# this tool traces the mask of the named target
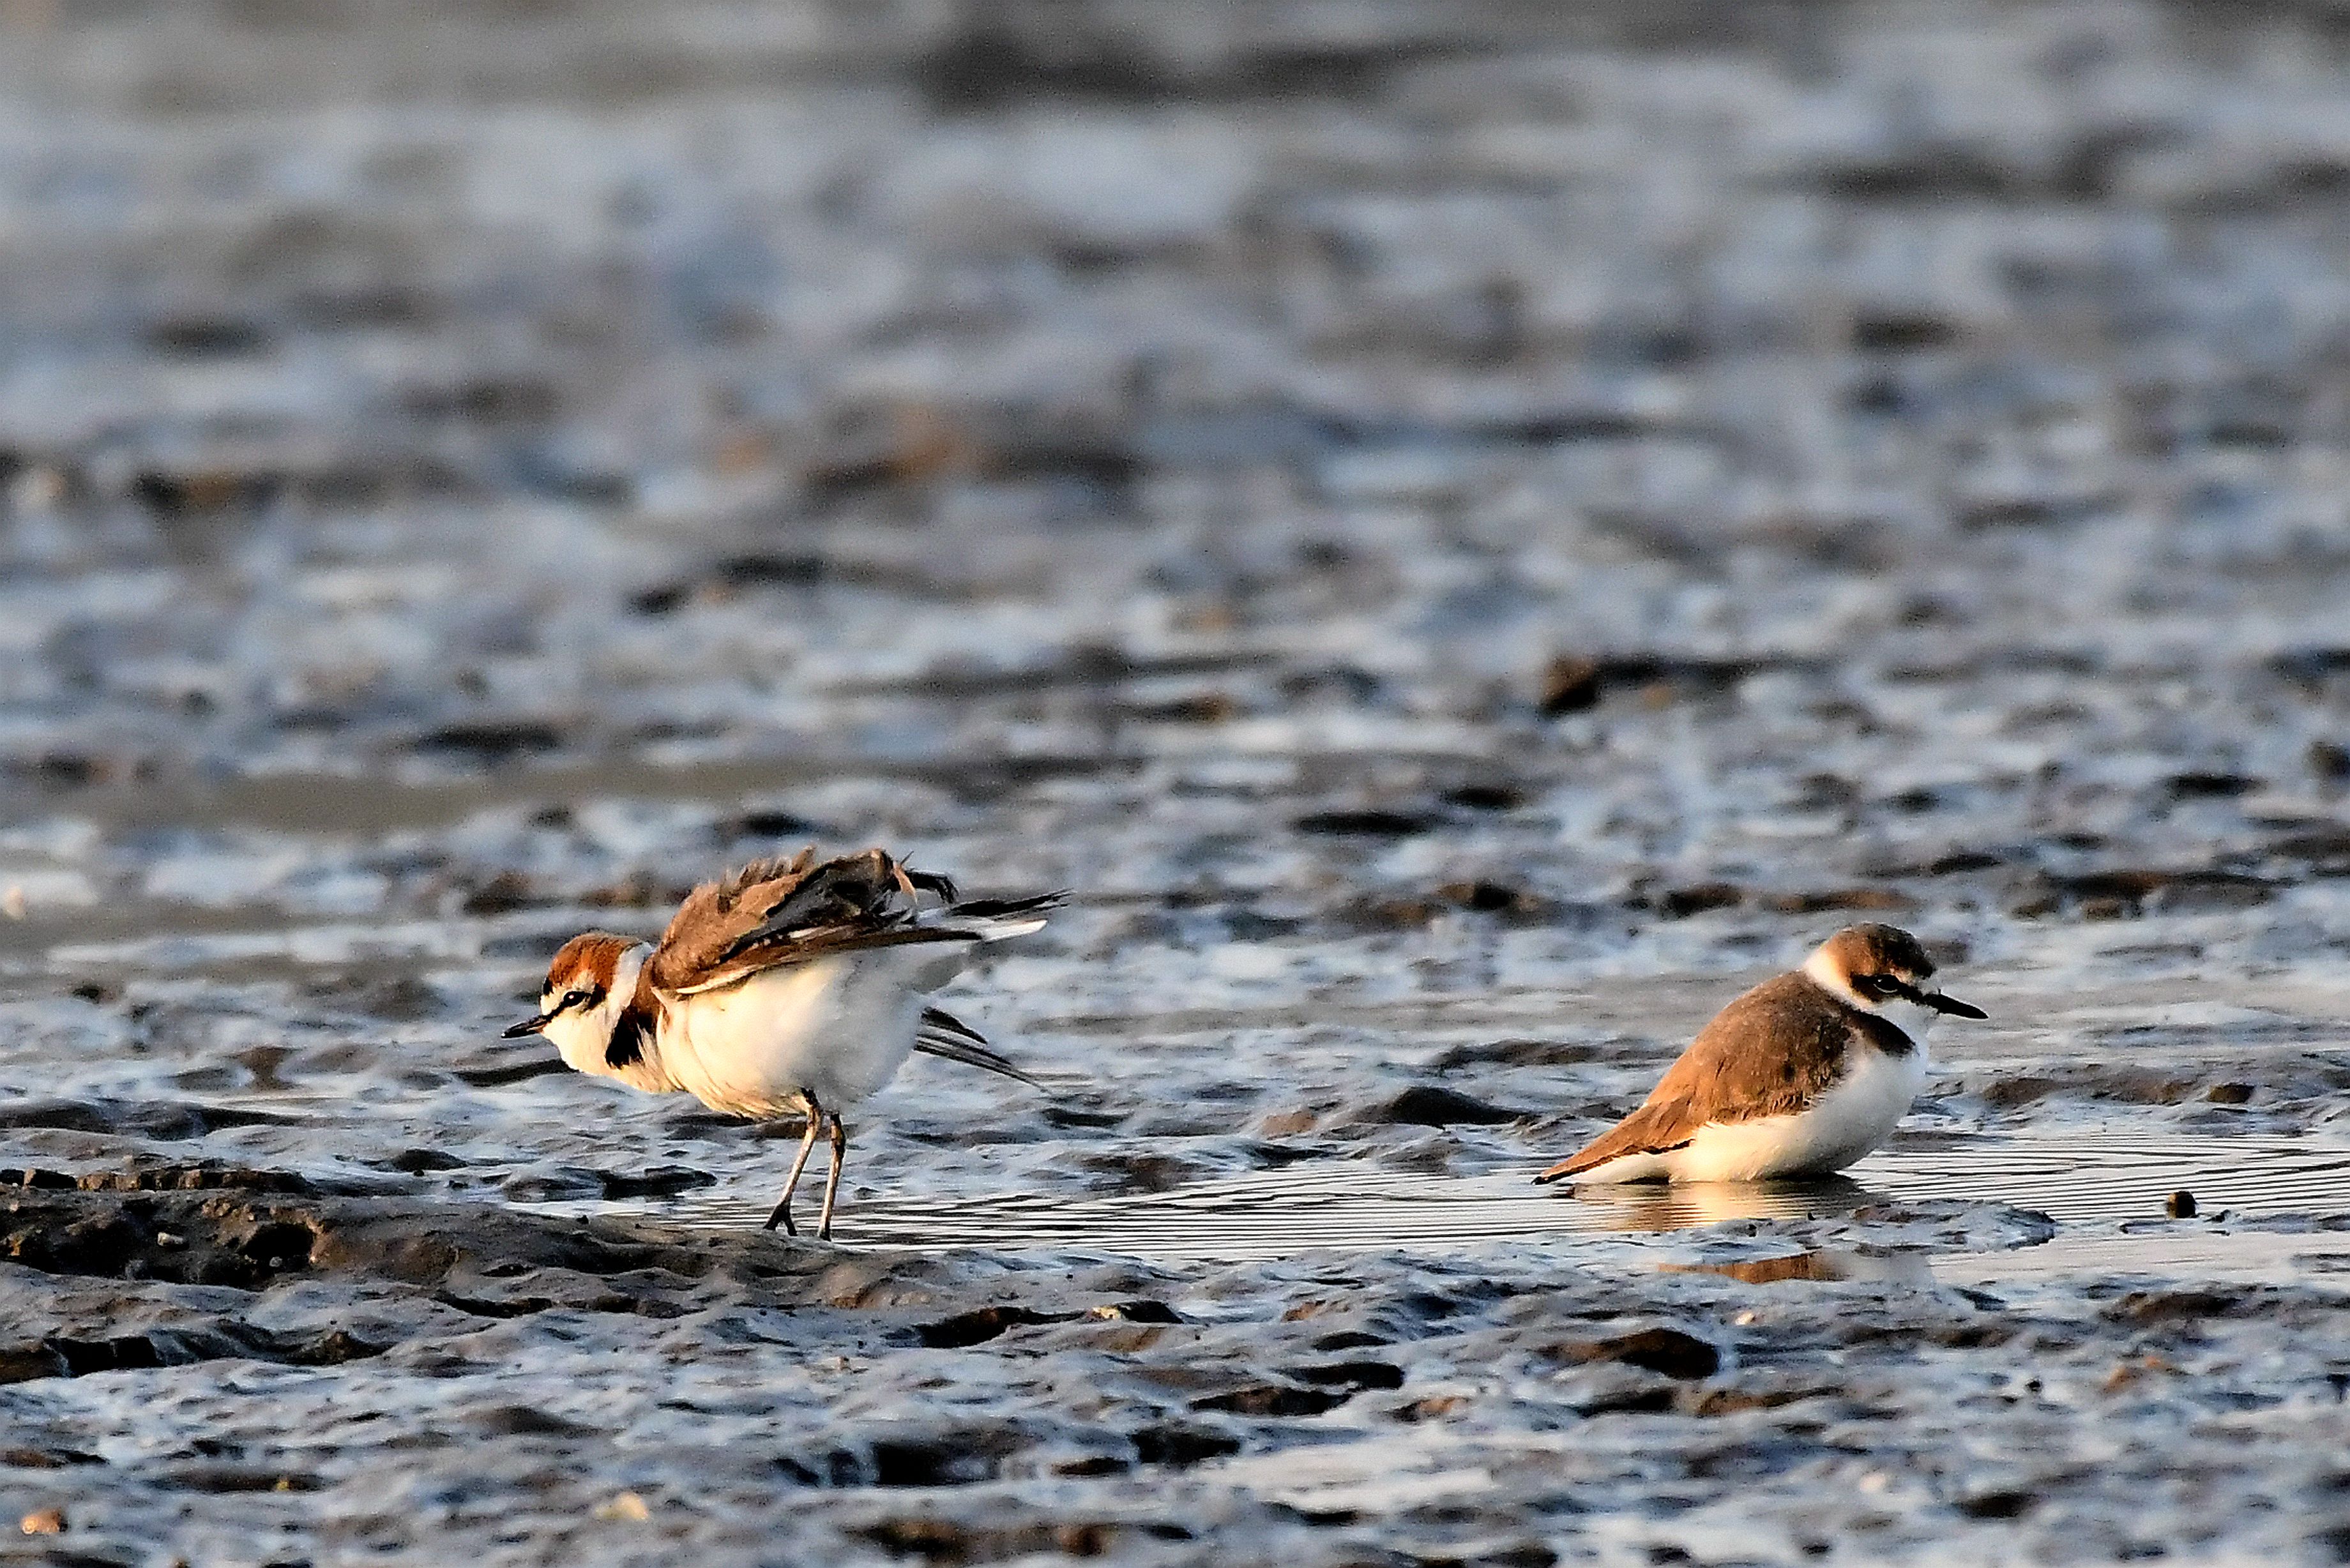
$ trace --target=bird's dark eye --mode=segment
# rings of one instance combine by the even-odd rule
[[[584,1005],[589,1001],[589,993],[581,990],[572,990],[565,994],[562,1000],[562,1004],[564,1008]]]
[[[1874,997],[1888,997],[1898,994],[1901,988],[1898,981],[1889,977],[1881,975],[1870,975],[1857,978],[1856,986],[1863,994]]]

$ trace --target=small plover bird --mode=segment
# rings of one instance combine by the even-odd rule
[[[504,1031],[507,1038],[540,1033],[554,1043],[567,1066],[649,1092],[688,1092],[715,1111],[756,1119],[805,1117],[807,1127],[767,1227],[796,1234],[791,1200],[819,1132],[829,1124],[832,1156],[817,1235],[828,1240],[847,1142],[841,1109],[879,1091],[915,1050],[1035,1085],[1035,1081],[988,1047],[983,1036],[922,998],[955,976],[977,945],[1037,930],[1066,895],[962,901],[949,878],[910,869],[879,849],[817,863],[813,851],[755,862],[690,893],[657,944],[594,930],[571,939],[552,959],[537,1014]]]
[[[1921,986],[1936,968],[1912,934],[1873,922],[1840,929],[1812,953],[1801,969],[1765,981],[1726,1005],[1672,1065],[1643,1105],[1606,1133],[1534,1179],[1541,1182],[1735,1181],[1827,1174],[1857,1161],[1885,1140],[1921,1087],[1927,1069],[1924,1038],[1928,1024],[1941,1013],[1982,1020],[1983,1011]]]

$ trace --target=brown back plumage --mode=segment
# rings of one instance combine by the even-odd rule
[[[945,927],[915,923],[922,891],[951,901],[955,889],[946,878],[910,870],[879,848],[819,863],[810,848],[792,857],[758,860],[720,879],[697,887],[680,906],[646,967],[650,985],[671,996],[723,988],[765,970],[859,949],[911,942],[962,940],[972,934]]]
[[[1799,971],[1773,978],[1741,995],[1721,1011],[1670,1067],[1643,1105],[1586,1147],[1543,1172],[1537,1179],[1550,1180],[1579,1173],[1626,1155],[1659,1152],[1684,1146],[1704,1125],[1800,1112],[1842,1078],[1849,1049],[1862,1037],[1890,1055],[1907,1054],[1915,1044],[1892,1023],[1841,1001]],[[1833,940],[1878,929],[1915,941],[1893,928],[1854,928]]]

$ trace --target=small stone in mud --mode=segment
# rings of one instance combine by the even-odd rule
[[[1462,909],[1477,912],[1531,915],[1541,912],[1543,902],[1538,896],[1503,883],[1475,879],[1443,884],[1435,890],[1436,897]]]
[[[1658,906],[1668,918],[1679,919],[1717,909],[1734,906],[1744,900],[1744,891],[1733,883],[1713,882],[1667,891]]]
[[[1325,836],[1378,837],[1409,837],[1425,832],[1434,825],[1432,818],[1420,814],[1378,809],[1356,809],[1312,813],[1296,818],[1292,825],[1298,832]]]
[[[1250,1385],[1222,1394],[1193,1399],[1192,1409],[1264,1418],[1284,1418],[1319,1415],[1348,1401],[1359,1389],[1353,1387],[1301,1387],[1286,1384],[1266,1382]]]
[[[2171,775],[2167,784],[2172,795],[2180,798],[2232,798],[2255,792],[2262,787],[2262,780],[2252,776],[2221,772],[2188,772]]]
[[[1299,1381],[1323,1386],[1338,1386],[1358,1391],[1368,1389],[1391,1389],[1400,1387],[1405,1380],[1401,1369],[1390,1364],[1376,1361],[1357,1361],[1289,1368],[1289,1375]]]
[[[2166,1214],[2172,1219],[2193,1218],[2198,1214],[2199,1205],[2193,1193],[2186,1189],[2178,1189],[2168,1196],[2164,1206]]]
[[[1870,888],[1846,888],[1768,895],[1760,899],[1763,907],[1781,913],[1805,914],[1841,909],[1887,911],[1902,911],[1916,909],[1916,900],[1891,889]]]
[[[1526,799],[1525,793],[1515,786],[1503,784],[1471,783],[1444,792],[1441,797],[1447,804],[1466,809],[1481,811],[1508,811],[1523,806]]]
[[[524,720],[490,720],[445,725],[418,737],[414,742],[417,751],[460,757],[488,765],[506,762],[521,754],[554,750],[563,744],[563,732],[549,722]]]
[[[2252,1085],[2238,1082],[2227,1082],[2212,1085],[2207,1092],[2207,1099],[2212,1103],[2223,1105],[2241,1105],[2248,1103],[2253,1096]]]
[[[1538,702],[1543,715],[1554,717],[1587,711],[1596,706],[1601,697],[1600,664],[1588,658],[1562,655],[1552,659],[1544,671]]]
[[[1132,1437],[1138,1463],[1180,1468],[1236,1453],[1241,1446],[1238,1438],[1213,1429],[1180,1425],[1163,1425],[1139,1429]]]
[[[62,1508],[50,1507],[28,1511],[20,1520],[20,1532],[26,1535],[61,1534],[68,1528],[67,1517]]]
[[[2012,1489],[1982,1492],[1960,1499],[1956,1505],[1960,1512],[1971,1519],[2007,1520],[2018,1518],[2038,1504],[2039,1499],[2030,1491]]]

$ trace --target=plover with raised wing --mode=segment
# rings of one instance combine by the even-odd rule
[[[971,1028],[923,998],[955,976],[978,945],[1037,930],[1065,895],[963,901],[948,877],[912,870],[878,848],[818,863],[813,851],[755,862],[691,892],[657,944],[595,930],[571,939],[551,961],[537,1014],[504,1031],[507,1037],[544,1034],[571,1068],[650,1092],[688,1092],[714,1110],[760,1120],[804,1116],[807,1127],[767,1227],[797,1233],[790,1204],[818,1134],[829,1125],[832,1156],[817,1235],[828,1241],[847,1139],[840,1111],[880,1090],[917,1050],[1035,1085]]]
[[[1925,1028],[1941,1013],[1982,1020],[1982,1010],[1923,987],[1936,968],[1915,936],[1891,926],[1871,923],[1842,929],[1815,950],[1800,969],[1768,981],[1733,1000],[1700,1032],[1641,1106],[1606,1133],[1534,1179],[1541,1182],[1733,1181],[1827,1174],[1848,1167],[1885,1141],[1922,1085],[1927,1069]]]

